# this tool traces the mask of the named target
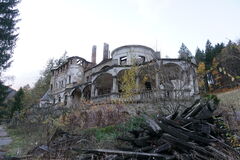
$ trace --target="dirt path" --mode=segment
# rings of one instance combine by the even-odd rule
[[[8,136],[8,135],[3,126],[0,125],[0,158],[5,154],[5,150],[4,152],[3,147],[11,143],[12,141],[13,140],[9,137]]]

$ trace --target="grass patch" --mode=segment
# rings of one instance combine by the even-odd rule
[[[110,148],[114,147],[117,143],[115,139],[119,136],[125,134],[130,130],[137,128],[143,123],[143,118],[141,117],[134,117],[123,123],[104,127],[102,128],[92,128],[81,130],[75,130],[74,133],[80,134],[82,137],[82,139],[86,139],[88,142],[88,144],[79,145],[84,148]],[[40,144],[46,144],[47,140],[47,137],[46,128],[39,126],[35,125],[34,127],[22,126],[21,126],[14,128],[7,128],[7,131],[9,135],[13,140],[11,144],[6,147],[7,151],[7,155],[12,156],[16,156],[27,155],[25,154],[36,146]],[[68,132],[73,132],[73,131],[69,130]]]
[[[235,90],[223,93],[221,93],[217,94],[217,96],[220,100],[220,107],[222,107],[226,109],[228,109],[225,107],[229,107],[230,112],[231,110],[230,106],[232,106],[237,110],[235,111],[240,111],[240,89],[237,89]]]
[[[11,138],[13,140],[11,144],[5,147],[6,151],[7,149],[6,155],[11,156],[18,156],[25,155],[26,153],[37,145],[45,142],[46,140],[46,133],[43,132],[43,128],[41,127],[27,127],[19,126],[15,128],[11,127],[6,128],[6,130]]]
[[[139,127],[144,121],[142,117],[133,117],[127,121],[120,124],[113,125],[100,128],[92,128],[86,129],[78,132],[74,131],[77,133],[82,135],[82,137],[87,139],[90,143],[90,145],[84,145],[80,147],[87,148],[115,148],[116,143],[117,145],[116,138],[119,136],[126,134],[131,130]]]
[[[125,134],[129,131],[133,129],[138,128],[143,122],[143,118],[141,117],[134,117],[127,121],[127,122],[119,124],[113,126],[109,126],[102,128],[97,128],[95,132],[95,136],[98,141],[110,139],[112,140],[119,136],[123,134]]]

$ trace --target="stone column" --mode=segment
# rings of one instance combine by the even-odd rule
[[[199,94],[199,88],[197,80],[196,70],[195,69],[191,70],[193,71],[192,76],[193,74],[193,80],[194,90],[194,94]]]
[[[81,92],[81,99],[84,99],[84,94],[82,89]]]
[[[105,60],[109,58],[109,45],[106,43],[104,43],[103,52],[103,60]]]
[[[99,89],[95,88],[95,91],[94,94],[96,98],[98,95],[98,90]]]
[[[194,81],[192,73],[190,73],[190,88],[191,92],[190,90],[190,95],[191,97],[194,93],[195,87],[194,89],[195,85],[194,87]]]
[[[92,63],[96,64],[96,46],[95,44],[92,48]]]
[[[139,87],[140,79],[138,75],[136,78],[136,86],[138,92],[140,88]]]
[[[95,97],[95,84],[92,84],[91,87],[91,98],[94,97]]]
[[[156,89],[159,89],[159,74],[157,72],[155,76],[156,85]]]
[[[113,78],[112,91],[112,93],[118,93],[118,89],[117,78],[115,75]]]

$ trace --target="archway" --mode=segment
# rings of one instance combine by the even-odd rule
[[[102,74],[96,78],[96,80],[94,82],[96,87],[97,93],[96,95],[103,95],[111,93],[113,81],[113,78],[111,74],[107,73],[104,73]]]
[[[160,68],[158,73],[159,77],[159,84],[165,89],[170,90],[179,89],[183,89],[185,84],[184,83],[184,76],[185,74],[182,68],[182,67],[177,64],[173,63],[169,63],[165,64]]]
[[[86,100],[90,100],[91,96],[91,85],[87,85],[83,90],[83,96]]]
[[[182,80],[183,76],[183,70],[178,64],[172,63],[166,63],[168,64],[164,64],[161,68],[160,71],[164,71],[163,72],[164,75],[161,75],[165,77],[165,79],[170,80],[175,80],[177,79]]]
[[[81,88],[74,88],[76,89],[72,92],[71,97],[72,95],[72,101],[73,105],[74,105],[78,104],[81,100],[82,93],[80,89]]]
[[[124,69],[120,71],[119,71],[117,75],[117,79],[118,91],[120,93],[122,93],[122,88],[123,82],[122,84],[123,78],[123,77],[125,73],[128,69]]]
[[[156,88],[156,75],[157,69],[155,65],[145,65],[147,66],[142,66],[139,71],[138,77],[139,79],[139,89],[142,90],[151,90],[155,88]]]

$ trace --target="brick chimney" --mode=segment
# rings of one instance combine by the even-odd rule
[[[96,45],[93,45],[92,48],[92,63],[96,64],[96,47],[97,49]]]
[[[109,45],[106,43],[104,43],[103,54],[103,60],[105,60],[109,58]]]

